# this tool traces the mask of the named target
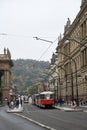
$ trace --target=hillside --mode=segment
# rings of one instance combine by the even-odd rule
[[[45,78],[46,80],[48,75],[45,75],[48,73],[49,63],[50,62],[39,61],[27,59],[26,60],[22,59],[17,59],[19,60],[13,60],[14,66],[12,69],[12,80],[13,84],[15,84],[17,86],[18,90],[22,91],[22,90],[26,89],[30,86],[34,85],[40,82],[45,81]]]

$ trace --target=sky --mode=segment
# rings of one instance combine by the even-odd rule
[[[64,32],[64,27],[67,21],[67,18],[70,18],[71,22],[72,23],[76,17],[80,9],[81,4],[81,0],[0,0],[0,54],[3,54],[4,47],[9,49],[11,53],[11,58],[16,60],[17,59],[29,59],[43,61],[50,61],[52,57],[53,51],[55,53],[58,42],[58,38],[61,32],[62,36]],[[48,42],[46,42],[42,40],[37,40],[33,37],[38,37],[45,40],[51,41],[54,43]]]

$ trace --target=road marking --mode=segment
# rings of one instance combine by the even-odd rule
[[[14,113],[14,114],[19,116],[32,122],[40,126],[49,130],[57,130],[55,129],[50,127],[40,123],[34,120],[32,120],[32,119],[25,116],[21,115],[17,113]]]

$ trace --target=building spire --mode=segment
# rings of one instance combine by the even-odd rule
[[[82,6],[86,1],[87,3],[87,0],[82,0],[81,3]]]

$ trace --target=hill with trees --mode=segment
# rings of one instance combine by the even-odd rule
[[[26,59],[16,59],[18,60],[13,60],[14,65],[12,69],[12,83],[18,87],[16,88],[20,91],[21,91],[25,90],[31,86],[35,86],[33,85],[37,84],[41,82],[45,82],[48,78],[48,74],[49,62],[42,61],[38,61],[29,59],[24,60]]]

